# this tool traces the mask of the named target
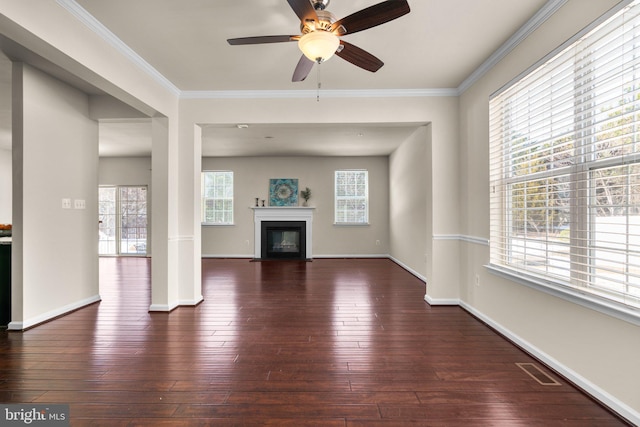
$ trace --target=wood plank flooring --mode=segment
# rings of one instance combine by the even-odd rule
[[[70,403],[71,426],[368,426],[617,426],[626,424],[458,307],[431,307],[423,301],[424,284],[391,261],[382,259],[318,259],[311,261],[250,262],[244,259],[203,259],[203,293],[206,300],[196,307],[181,307],[168,314],[148,313],[150,260],[138,258],[104,258],[100,260],[100,279],[103,301],[22,333],[0,331],[0,403]],[[516,363],[532,363],[561,385],[542,385]]]

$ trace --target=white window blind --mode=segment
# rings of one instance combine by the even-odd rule
[[[640,308],[640,6],[635,1],[490,100],[490,219],[490,261],[492,265],[520,276],[528,277],[635,308]]]
[[[220,225],[233,224],[233,171],[206,171],[202,173],[202,181],[201,185],[202,199],[201,211],[202,213],[202,222],[205,224],[216,224]]]
[[[335,172],[335,224],[368,224],[368,171],[364,170],[339,170]]]

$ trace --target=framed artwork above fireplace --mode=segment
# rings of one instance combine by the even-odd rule
[[[275,206],[279,207],[284,206],[298,206],[298,179],[282,178],[277,179],[270,179],[269,186],[269,206]]]

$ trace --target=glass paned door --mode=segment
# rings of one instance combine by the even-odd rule
[[[146,187],[137,186],[135,187],[119,187],[120,217],[121,221],[120,226],[120,254],[129,254],[146,255],[147,231],[147,194]]]
[[[110,187],[99,187],[99,255],[146,255],[147,251],[147,188],[143,186],[114,186]]]
[[[118,253],[116,249],[117,221],[117,187],[99,187],[99,255],[117,255]]]

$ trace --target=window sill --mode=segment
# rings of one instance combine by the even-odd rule
[[[235,224],[233,223],[218,224],[214,223],[201,223],[201,226],[206,227],[224,227],[235,226]]]
[[[337,226],[350,226],[348,227],[355,226],[357,227],[362,226],[370,226],[370,223],[366,222],[368,223],[335,223],[332,225]]]
[[[532,276],[522,274],[501,266],[490,264],[485,266],[491,273],[517,283],[546,293],[563,299],[582,306],[616,318],[638,326],[640,326],[640,311],[628,306],[621,304],[584,292]]]

